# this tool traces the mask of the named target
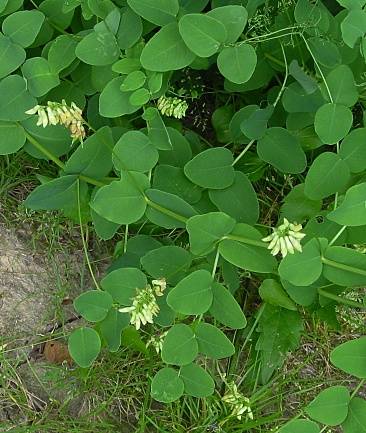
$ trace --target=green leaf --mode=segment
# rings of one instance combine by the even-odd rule
[[[133,91],[142,87],[146,80],[146,76],[142,71],[138,70],[130,73],[126,76],[124,81],[121,85],[121,90],[124,91]]]
[[[230,112],[229,127],[230,139],[236,143],[242,144],[243,143],[247,143],[248,141],[247,137],[244,136],[240,126],[259,108],[257,105],[248,105],[238,110],[233,116]]]
[[[112,306],[113,300],[110,294],[106,292],[99,290],[90,290],[78,296],[74,301],[74,307],[77,312],[85,319],[91,322],[99,322],[106,318],[107,315]]]
[[[212,115],[211,122],[214,128],[216,134],[217,140],[221,143],[225,143],[229,142],[231,138],[230,135],[230,121],[233,116],[233,111],[232,106],[227,105],[219,107],[214,111]]]
[[[224,213],[220,212],[213,212],[202,215],[192,216],[187,222],[186,226],[189,234],[191,252],[197,256],[206,255],[212,251],[219,240],[224,236],[230,233],[233,229],[236,223],[235,220]]]
[[[16,123],[6,122],[0,121],[0,135],[1,139],[0,144],[0,155],[6,155],[11,154],[16,152],[22,148],[26,140],[24,129],[20,125]]]
[[[111,0],[88,0],[88,6],[92,13],[100,18],[105,19],[108,15],[109,13],[115,9],[115,6]]]
[[[220,242],[219,247],[220,254],[228,261],[238,267],[250,271],[262,273],[268,273],[273,271],[275,267],[275,261],[264,248],[259,247],[231,240],[224,240]]]
[[[259,294],[263,301],[267,302],[269,304],[276,306],[282,307],[286,309],[295,311],[298,309],[294,303],[287,295],[280,283],[273,279],[265,279],[259,288]]]
[[[297,138],[285,129],[280,127],[273,127],[268,129],[267,129],[263,137],[257,142],[257,152],[259,157],[266,162],[272,165],[283,173],[290,173],[295,174],[303,172],[306,167],[306,156]]]
[[[342,428],[344,433],[366,433],[366,400],[358,397],[354,397],[351,401],[349,407],[349,413],[347,418],[343,424],[342,423]]]
[[[175,284],[185,275],[191,264],[192,258],[190,253],[181,247],[175,246],[164,246],[148,252],[141,258],[141,263],[144,269],[155,279],[164,278],[171,284]]]
[[[102,279],[101,284],[102,288],[111,295],[114,301],[122,305],[131,305],[131,301],[136,295],[136,290],[141,290],[146,288],[147,284],[147,280],[145,274],[140,270],[136,268],[120,268],[109,273]]]
[[[77,329],[73,331],[69,338],[68,345],[69,352],[71,356],[78,365],[83,368],[87,368],[90,367],[97,357],[100,351],[101,347],[101,343],[100,338],[97,332],[91,328],[83,327]]]
[[[326,103],[317,110],[315,117],[315,130],[321,140],[326,144],[334,144],[345,137],[349,133],[353,120],[353,116],[351,110],[345,106],[333,103]]]
[[[320,65],[324,66],[329,69],[335,68],[337,66],[342,63],[342,57],[338,46],[334,43],[326,39],[319,37],[311,37],[308,42],[311,50],[314,57]]]
[[[43,147],[54,155],[58,157],[67,153],[70,151],[71,143],[71,138],[68,129],[60,125],[53,126],[48,128],[44,128],[37,126],[37,116],[33,116],[21,122],[22,125],[27,132],[43,146]],[[44,155],[41,151],[28,141],[27,141],[24,148],[29,154],[36,158],[48,160],[48,156]]]
[[[257,64],[257,55],[252,45],[246,44],[240,44],[242,45],[231,47],[227,47],[222,50],[218,56],[217,63],[218,68],[221,74],[231,82],[238,84],[242,84],[247,82],[253,74]]]
[[[173,145],[174,134],[172,128],[167,128],[164,123],[157,109],[150,107],[145,112],[145,118],[147,123],[148,131],[148,135],[151,141],[156,148],[160,150],[164,150],[169,151],[174,150]],[[150,114],[147,117],[146,114]]]
[[[213,301],[211,306],[209,312],[215,319],[224,325],[229,327],[233,329],[241,329],[246,327],[247,322],[244,314],[241,307],[229,291],[221,284],[215,281],[212,286],[213,297]]]
[[[148,206],[146,212],[146,216],[150,221],[159,226],[166,228],[185,228],[186,220],[197,213],[193,207],[178,196],[162,191],[154,189],[150,189],[146,191],[146,196],[148,199]]]
[[[330,213],[328,214],[328,218],[333,221],[341,225],[354,226],[361,226],[366,224],[366,183],[360,183],[362,184],[355,185],[348,189],[344,199],[339,207]]]
[[[143,340],[141,339],[139,331],[136,330],[135,327],[129,326],[123,330],[122,335],[121,342],[122,346],[128,347],[136,351],[145,355],[148,355],[149,353]]]
[[[294,254],[290,254],[283,258],[279,266],[278,271],[281,278],[288,281],[296,286],[306,286],[311,284],[317,280],[320,276],[323,268],[321,256],[320,245],[318,239],[314,238],[309,241],[303,248],[303,252],[295,252]]]
[[[156,400],[165,403],[170,403],[178,399],[183,395],[184,389],[184,384],[183,380],[179,377],[177,372],[172,368],[166,367],[158,371],[158,372],[154,377],[151,384],[151,396]]]
[[[185,201],[191,204],[197,203],[201,198],[201,188],[189,181],[185,175],[182,168],[159,164],[154,171],[153,188],[173,194],[180,197]],[[158,161],[161,162],[161,157]]]
[[[128,326],[130,319],[130,315],[125,313],[121,313],[115,308],[111,308],[108,313],[106,317],[99,325],[101,334],[103,338],[106,342],[110,352],[117,352],[121,344],[122,330]]]
[[[83,145],[78,147],[68,160],[64,169],[67,174],[81,174],[96,179],[102,178],[108,175],[112,168],[112,152],[111,150],[114,144],[112,133],[111,129],[105,125],[84,141]]]
[[[172,22],[175,21],[175,18],[178,13],[179,9],[179,5],[178,0],[127,0],[128,5],[139,15],[148,21],[159,26],[163,26]]]
[[[143,25],[140,16],[136,14],[133,10],[127,7],[124,11],[121,16],[120,24],[116,36],[117,42],[120,49],[123,50],[133,47],[137,43],[141,37],[143,32]]]
[[[45,14],[49,21],[58,27],[58,29],[64,30],[70,25],[74,14],[74,10],[67,11],[63,11],[64,2],[60,2],[59,0],[45,0],[39,5],[39,9]]]
[[[27,81],[27,86],[29,91],[33,96],[38,97],[43,96],[47,93],[53,88],[59,85],[60,81],[57,74],[52,71],[49,64],[47,60],[42,57],[35,57],[26,60],[21,69],[24,77]]]
[[[207,15],[214,18],[219,21],[223,24],[226,30],[227,35],[225,43],[235,43],[242,33],[245,27],[247,22],[248,14],[247,10],[243,6],[237,5],[227,5],[229,6],[224,6],[213,9],[208,12]]]
[[[344,19],[341,23],[341,29],[343,41],[351,48],[354,48],[356,43],[360,37],[364,36],[366,32],[366,14],[364,10],[359,9],[357,10],[351,10]]]
[[[197,315],[205,313],[211,306],[213,298],[211,287],[212,283],[212,276],[207,270],[198,270],[191,273],[181,280],[169,293],[167,299],[168,305],[176,312],[189,315]]]
[[[349,286],[354,287],[366,285],[366,255],[352,249],[338,246],[334,246],[326,249],[323,260],[324,266],[324,276],[330,281],[338,285],[347,287]]]
[[[315,92],[318,88],[318,85],[315,79],[306,73],[303,68],[299,66],[299,64],[297,60],[292,60],[289,66],[289,73],[292,75],[305,91],[307,94],[311,94]]]
[[[133,92],[123,92],[119,89],[125,78],[123,77],[118,77],[111,80],[105,87],[102,92],[100,96],[99,103],[99,107],[100,115],[104,117],[113,118],[128,114],[132,114],[140,108],[131,104],[129,99],[132,93]]]
[[[251,139],[255,139],[256,140],[262,138],[267,128],[267,123],[273,113],[274,109],[273,105],[269,105],[265,108],[261,109],[256,109],[248,118],[244,120],[240,126],[241,130],[245,136]]]
[[[298,83],[291,83],[285,90],[282,97],[282,104],[285,110],[289,113],[311,113],[315,112],[318,108],[324,104],[324,99],[319,89],[309,95],[304,88]],[[304,115],[300,118],[304,119]]]
[[[261,361],[261,375],[263,383],[267,383],[275,370],[281,366],[286,357],[287,352],[296,349],[300,342],[301,331],[303,330],[303,321],[299,313],[290,310],[272,306],[265,304],[264,310],[259,319],[259,330],[260,334],[256,346],[256,350],[260,351]],[[295,433],[292,429],[290,433]]]
[[[361,379],[366,379],[366,337],[362,337],[344,343],[338,346],[331,352],[330,359],[333,365],[338,368],[351,375]]]
[[[75,51],[77,44],[77,40],[73,37],[69,35],[61,35],[54,39],[48,52],[48,62],[53,72],[58,73],[67,68],[75,60],[76,56]]]
[[[184,15],[179,21],[179,32],[188,48],[199,57],[209,57],[214,54],[219,50],[222,43],[224,43],[228,35],[227,34],[225,27],[221,22],[207,14],[200,14],[190,14]]]
[[[0,33],[0,78],[2,78],[14,71],[23,63],[26,58],[26,53],[24,49],[20,46],[12,42],[10,38]]]
[[[181,69],[189,65],[194,60],[195,56],[187,47],[179,33],[178,26],[176,23],[171,23],[159,29],[161,30],[151,38],[145,46],[141,54],[141,63],[144,68],[151,71],[162,72]]]
[[[129,102],[134,106],[140,107],[143,105],[147,104],[148,101],[149,103],[150,97],[151,95],[149,90],[145,88],[140,88],[132,93],[129,98]]]
[[[145,190],[149,187],[149,182],[146,176],[137,172],[130,172],[124,174],[121,180],[112,182],[112,183],[99,189],[96,194],[94,199],[91,204],[92,209],[107,220],[119,224],[129,224],[138,221],[144,214],[147,206],[145,198],[143,194]]]
[[[175,324],[168,332],[164,339],[163,345],[161,353],[162,360],[166,363],[180,366],[190,364],[196,357],[198,353],[198,345],[191,327],[185,324]]]
[[[329,89],[332,96],[332,102],[343,105],[349,107],[353,106],[357,102],[359,95],[355,84],[354,77],[352,71],[349,66],[345,65],[339,65],[334,69],[327,75],[326,80],[327,85],[328,89],[323,91],[325,92]]]
[[[281,207],[281,215],[280,219],[286,218],[290,221],[295,221],[300,223],[318,214],[322,207],[322,200],[318,199],[317,200],[313,200],[307,197],[304,191],[306,184],[302,183],[295,186],[287,195],[284,200],[284,203]],[[323,175],[324,178],[324,172]]]
[[[235,347],[222,331],[215,326],[210,324],[200,322],[195,329],[195,333],[198,344],[198,349],[200,353],[210,358],[216,359],[220,359],[225,358],[232,356],[235,352]]]
[[[362,8],[365,4],[365,0],[337,0],[337,2],[345,8],[350,9],[357,9]]]
[[[314,283],[310,285],[306,286],[296,286],[292,284],[285,280],[281,280],[281,282],[286,291],[289,295],[293,301],[300,305],[305,306],[309,306],[314,303],[318,296],[318,292],[317,288],[323,284],[318,284],[319,279]]]
[[[313,162],[306,176],[305,183],[304,192],[306,196],[313,200],[318,200],[329,196],[337,192],[341,192],[346,186],[350,178],[350,172],[347,165],[336,153],[328,152],[323,152]]]
[[[129,131],[123,134],[116,144],[113,151],[113,162],[116,170],[130,170],[138,172],[146,172],[152,169],[156,164],[159,158],[158,152],[146,135],[139,131]]]
[[[259,215],[259,205],[256,193],[251,183],[245,174],[235,170],[235,176],[234,183],[227,188],[220,190],[213,190],[209,191],[210,200],[215,204],[220,211],[224,212],[234,218],[238,222],[250,224],[254,224],[257,222]]]
[[[1,96],[0,103],[0,120],[7,121],[19,121],[27,119],[30,116],[24,113],[36,105],[37,101],[29,92],[26,85],[26,81],[20,75],[11,75],[0,81],[0,92]]]
[[[210,374],[206,372],[206,370],[194,363],[181,367],[180,372],[180,376],[184,383],[184,390],[185,394],[198,398],[202,398],[207,397],[213,394],[215,386],[215,384]]]
[[[366,141],[366,128],[358,128],[351,131],[343,140],[340,148],[339,155],[346,163],[352,173],[359,173],[366,169],[366,147],[364,144]]]
[[[232,168],[233,158],[232,154],[228,149],[221,147],[207,149],[200,153],[185,165],[184,170],[186,176],[194,183],[204,188],[217,189],[223,189],[228,187],[234,182],[235,174],[233,166]]]
[[[45,17],[43,13],[37,10],[18,11],[11,14],[3,21],[2,27],[3,33],[11,39],[15,43],[25,48],[31,45],[36,38],[40,30],[45,19]]]
[[[110,65],[118,59],[120,54],[120,50],[115,37],[112,32],[110,32],[106,27],[97,31],[93,31],[85,36],[77,45],[75,51],[76,56],[86,64],[101,66],[104,65]]]
[[[305,407],[305,412],[313,419],[323,424],[331,426],[336,426],[342,423],[346,418],[348,414],[348,406],[350,402],[350,394],[348,389],[344,386],[333,386],[320,392],[316,398],[311,403]]]
[[[57,178],[37,187],[27,198],[24,203],[25,206],[34,210],[56,210],[61,209],[69,203],[75,197],[77,190],[77,176],[72,175],[68,176],[64,176]]]
[[[113,71],[118,73],[127,75],[131,73],[132,72],[139,70],[141,68],[141,64],[139,59],[129,58],[122,58],[115,63],[113,64],[112,69]]]
[[[297,419],[296,420],[292,420],[286,424],[278,430],[278,433],[320,433],[320,430],[318,426],[315,422],[309,420]]]

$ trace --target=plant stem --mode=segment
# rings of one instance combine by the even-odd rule
[[[366,381],[366,379],[362,379],[354,390],[351,395],[351,399],[356,396],[358,392],[365,383]]]
[[[95,286],[98,290],[101,290],[97,281],[94,274],[90,261],[87,246],[84,235],[84,231],[83,226],[81,215],[80,198],[80,182],[78,178],[77,183],[77,195],[78,213],[80,229],[80,233],[85,257],[89,271]]]
[[[330,246],[332,246],[334,243],[344,231],[347,227],[348,226],[343,226],[333,238],[330,242],[329,245]]]
[[[58,158],[54,155],[40,143],[31,135],[24,129],[24,132],[27,139],[35,148],[45,155],[48,159],[53,161],[59,168],[63,169],[65,168],[65,164]]]
[[[258,240],[250,239],[242,236],[234,235],[230,235],[230,234],[223,237],[222,240],[225,239],[234,240],[245,243],[249,245],[255,246],[263,248],[267,248],[267,244],[261,241],[256,241]]]
[[[330,293],[325,290],[318,288],[318,294],[322,296],[335,301],[339,303],[340,304],[346,305],[352,307],[363,309],[366,309],[366,307],[362,304],[358,302],[344,298],[334,294]]]
[[[65,168],[65,164],[58,158],[47,149],[40,143],[31,135],[24,129],[24,132],[28,141],[38,150],[42,153],[50,160],[54,162],[60,169],[64,170]],[[81,174],[77,175],[81,181],[82,180],[90,184],[101,187],[107,185],[107,183],[89,177]]]
[[[216,253],[216,254],[213,267],[211,275],[213,279],[214,277],[215,276],[218,263],[220,255],[218,247]]]
[[[124,241],[123,252],[126,253],[127,249],[128,236],[129,226],[130,225],[126,224],[125,229]]]
[[[327,259],[324,257],[322,257],[322,263],[333,267],[339,269],[361,275],[366,277],[366,270],[361,269],[353,267],[354,266],[344,265],[346,264],[336,262],[332,260]]]
[[[249,149],[255,141],[256,140],[251,140],[243,150],[233,162],[232,165],[233,166],[240,160]]]
[[[188,218],[187,218],[161,206],[158,204],[152,201],[145,196],[145,199],[148,205],[153,208],[165,214],[166,215],[171,217],[185,224],[187,222]]]

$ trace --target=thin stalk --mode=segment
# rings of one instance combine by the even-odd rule
[[[222,238],[222,240],[225,239],[234,240],[245,243],[249,245],[255,246],[263,248],[267,248],[267,244],[261,241],[256,241],[258,240],[251,239],[241,236],[235,235],[231,235],[229,234]]]
[[[365,383],[366,381],[366,379],[362,379],[354,390],[351,395],[351,399],[356,396],[358,392]]]
[[[91,264],[89,257],[88,251],[85,238],[84,233],[83,225],[81,216],[80,197],[80,182],[81,181],[77,180],[77,195],[78,213],[80,229],[80,233],[85,257],[89,271],[95,286],[98,290],[102,290],[101,289],[95,277]]]
[[[130,225],[126,224],[125,229],[124,242],[123,251],[125,254],[127,250],[128,234],[129,230],[129,226]]]
[[[340,236],[345,230],[347,227],[348,226],[343,226],[333,238],[330,242],[329,245],[330,246],[332,246]]]
[[[366,277],[366,270],[361,269],[353,267],[354,266],[344,265],[346,264],[336,262],[332,260],[327,259],[324,257],[322,257],[322,263],[333,267],[339,269],[361,275]]]
[[[348,299],[339,296],[328,292],[320,288],[317,289],[319,295],[335,301],[340,304],[348,306],[357,308],[364,309],[366,310],[366,306],[358,302]]]
[[[174,212],[170,210],[165,208],[162,206],[152,201],[146,197],[145,196],[146,203],[151,207],[165,214],[166,215],[171,217],[186,224],[188,218],[185,217]]]
[[[32,145],[45,155],[48,159],[53,161],[59,168],[63,169],[65,168],[65,164],[58,158],[54,155],[40,143],[24,129],[25,136]]]
[[[232,165],[233,166],[242,158],[252,145],[255,141],[256,140],[251,140],[243,150],[233,162]]]
[[[212,275],[212,278],[214,278],[216,273],[218,263],[220,255],[219,250],[220,249],[217,249],[215,258],[213,267],[211,275]]]

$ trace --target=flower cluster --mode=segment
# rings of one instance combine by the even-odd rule
[[[154,323],[154,316],[157,316],[159,312],[159,307],[156,301],[156,296],[162,296],[166,287],[165,279],[156,280],[152,280],[152,288],[149,283],[143,290],[138,290],[136,296],[133,298],[131,307],[125,307],[118,309],[122,313],[131,313],[130,323],[135,326],[138,331],[141,327],[141,324],[145,326],[148,323]]]
[[[283,223],[278,228],[273,228],[273,233],[261,240],[265,242],[269,242],[268,249],[270,249],[273,256],[276,256],[280,251],[284,258],[288,253],[293,254],[297,251],[302,252],[302,247],[300,241],[305,237],[305,233],[301,233],[302,228],[302,224],[290,223],[285,217]]]
[[[171,97],[161,96],[157,103],[157,107],[160,112],[164,115],[170,117],[174,117],[180,119],[185,116],[188,108],[188,105],[186,101],[177,97]]]
[[[48,101],[46,106],[38,105],[26,111],[26,114],[32,115],[37,114],[38,116],[37,126],[43,126],[44,128],[49,125],[62,125],[70,130],[71,136],[73,140],[73,143],[78,140],[82,142],[86,134],[84,126],[84,120],[82,116],[82,111],[73,101],[69,107],[64,99],[61,103]]]
[[[155,292],[156,296],[161,296],[163,295],[166,288],[166,282],[165,278],[159,278],[161,279],[153,280],[152,281],[152,285]]]
[[[146,347],[153,346],[157,354],[159,354],[161,352],[165,336],[166,336],[167,332],[165,332],[160,335],[153,335],[148,341],[146,345]]]
[[[240,421],[245,413],[247,417],[252,420],[253,418],[253,413],[250,406],[250,400],[237,390],[237,384],[233,383],[228,384],[228,390],[222,398],[222,400],[231,407],[233,416],[237,417]]]

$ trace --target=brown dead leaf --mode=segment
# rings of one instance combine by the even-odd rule
[[[44,352],[44,356],[47,361],[56,364],[61,364],[66,361],[71,366],[73,362],[69,353],[67,345],[61,342],[57,341],[49,341],[45,343]]]

